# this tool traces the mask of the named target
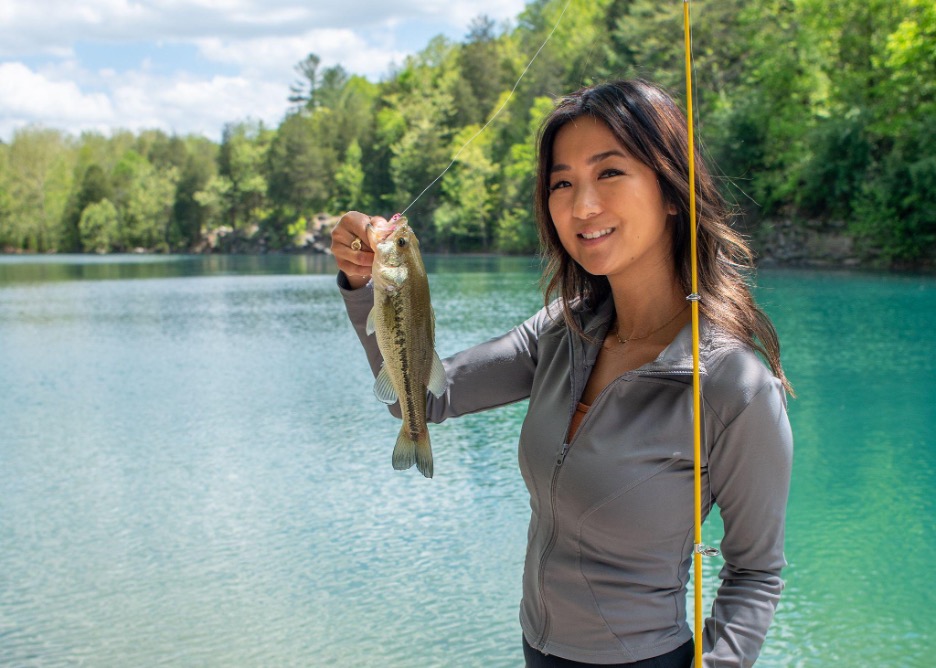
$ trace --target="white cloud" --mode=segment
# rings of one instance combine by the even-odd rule
[[[287,92],[277,83],[253,81],[240,77],[227,77],[217,76],[207,80],[187,80],[166,82],[141,99],[138,94],[139,87],[126,87],[117,91],[117,98],[125,102],[127,111],[138,110],[141,115],[146,112],[154,115],[154,120],[164,122],[170,128],[179,132],[204,134],[220,141],[220,131],[224,124],[249,118],[261,120],[270,125],[276,125],[281,119],[287,107]],[[152,122],[140,127],[154,127]]]
[[[443,23],[463,29],[473,17],[484,13],[499,21],[515,17],[523,8],[525,0],[405,0],[389,3],[384,0],[339,0],[335,2],[309,2],[305,0],[175,0],[83,0],[79,3],[72,0],[6,0],[0,6],[4,36],[0,46],[0,55],[17,56],[24,54],[50,53],[69,48],[76,38],[85,41],[128,42],[168,40],[189,41],[211,38],[230,39],[276,36],[300,35],[313,30],[346,29],[357,32],[377,30],[414,21]],[[411,45],[414,50],[424,45]]]
[[[297,0],[71,0],[1,0],[0,21],[5,36],[0,42],[0,139],[8,139],[15,128],[34,123],[78,133],[84,129],[123,128],[134,130],[155,127],[184,134],[201,133],[218,140],[224,123],[253,117],[275,126],[288,108],[289,85],[298,77],[292,68],[310,52],[318,54],[324,67],[340,63],[348,72],[377,79],[387,74],[391,65],[424,47],[429,36],[443,30],[458,39],[465,34],[471,19],[483,13],[498,21],[515,17],[523,8],[525,0],[401,0],[392,4],[381,0],[340,0],[336,2]],[[186,49],[159,47],[195,47],[199,63],[178,56]]]
[[[20,63],[0,63],[0,121],[4,134],[9,134],[13,128],[30,123],[36,123],[55,127],[102,123],[107,124],[115,120],[114,109],[108,97],[100,93],[85,93],[72,81],[51,80]]]
[[[204,57],[212,61],[240,67],[245,74],[252,77],[276,78],[287,83],[293,79],[293,67],[312,51],[321,58],[324,67],[340,63],[349,72],[375,79],[386,74],[391,63],[401,61],[406,55],[405,51],[388,49],[365,41],[361,36],[348,29],[331,29],[327,30],[316,30],[286,38],[266,37],[234,41],[211,38],[197,41],[200,52]]]
[[[154,77],[139,71],[117,77],[106,73],[102,80],[112,84],[107,93],[84,93],[74,82],[52,80],[20,63],[0,63],[0,135],[8,139],[17,128],[32,124],[58,128],[74,133],[86,130],[125,129],[136,131],[149,128],[157,128],[181,134],[198,133],[219,141],[223,124],[250,118],[275,126],[287,109],[286,91],[281,85],[237,77],[214,76],[208,79]]]

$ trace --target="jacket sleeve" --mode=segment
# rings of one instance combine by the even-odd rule
[[[544,310],[505,334],[456,354],[442,361],[446,373],[447,385],[445,392],[438,398],[427,392],[427,419],[431,422],[440,422],[446,419],[516,402],[529,397],[536,365],[538,332],[550,321]],[[374,377],[379,373],[383,360],[375,338],[366,334],[366,321],[373,304],[373,285],[355,290],[351,290],[343,273],[339,273],[338,284],[351,322],[364,348]],[[389,409],[397,418],[402,417],[397,403]]]
[[[758,657],[784,585],[780,573],[786,564],[783,553],[785,518],[792,464],[793,439],[787,415],[784,390],[777,379],[771,376],[754,394],[740,413],[726,425],[710,451],[708,471],[714,501],[718,504],[724,524],[724,535],[721,550],[725,563],[720,575],[722,581],[713,604],[712,615],[705,621],[703,666],[721,668],[751,666]]]

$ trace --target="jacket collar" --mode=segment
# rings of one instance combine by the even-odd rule
[[[572,334],[578,340],[575,346],[578,358],[584,362],[584,366],[589,367],[593,366],[601,346],[611,326],[614,311],[612,298],[608,297],[594,309],[582,309],[578,314],[580,326],[592,341],[586,341]],[[693,362],[692,323],[687,323],[679,332],[670,344],[652,361],[635,370],[636,373],[685,375],[692,372]],[[700,373],[705,374],[705,361],[715,347],[721,347],[733,340],[702,316],[700,316]]]

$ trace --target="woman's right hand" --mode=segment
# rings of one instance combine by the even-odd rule
[[[370,278],[374,259],[374,254],[368,243],[365,228],[372,218],[360,212],[350,211],[341,217],[337,225],[333,228],[331,236],[331,250],[337,262],[337,266],[346,276],[351,287],[356,289],[366,285]]]

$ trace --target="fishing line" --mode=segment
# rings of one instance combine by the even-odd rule
[[[556,30],[560,24],[562,19],[572,0],[568,0],[548,36],[533,56],[517,80],[510,92],[507,98],[481,129],[464,144],[456,153],[449,164],[401,213],[401,215],[405,214],[428,190],[444,176],[455,163],[458,157],[467,146],[471,144],[497,117],[507,105],[524,77],[540,53],[551,39]]]

